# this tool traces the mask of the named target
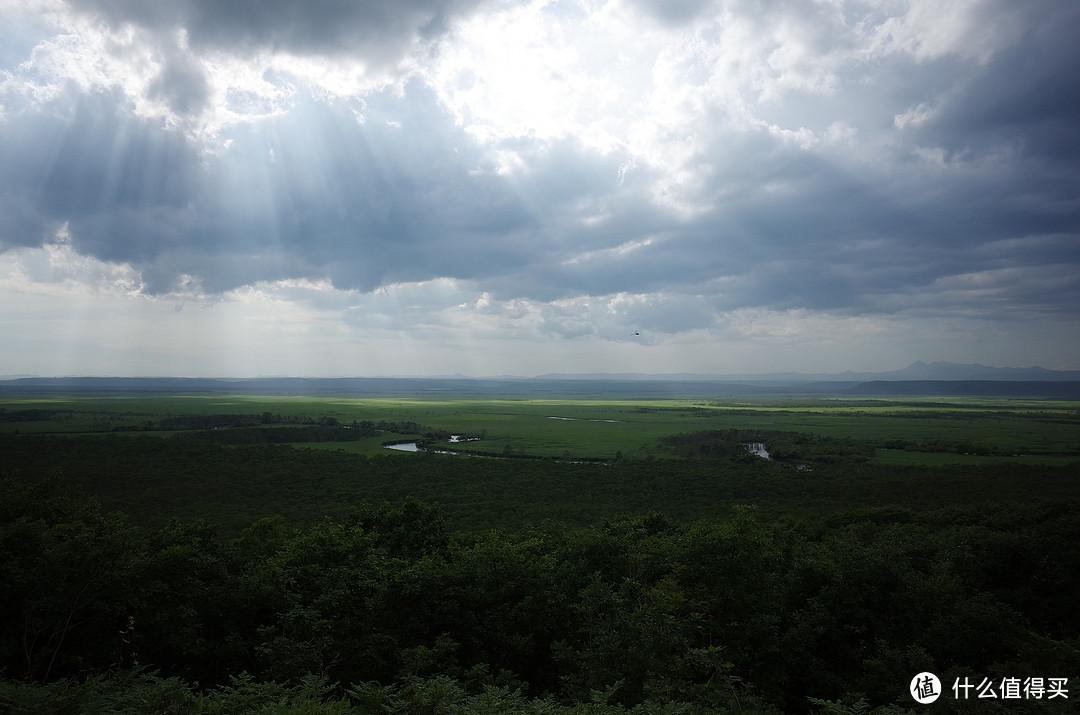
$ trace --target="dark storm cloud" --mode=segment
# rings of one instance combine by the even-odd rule
[[[539,261],[555,260],[578,248],[577,237],[563,227],[553,231],[548,225],[585,193],[611,191],[616,166],[589,166],[581,149],[556,147],[542,153],[531,171],[516,182],[500,175],[421,86],[411,86],[403,99],[390,92],[368,98],[362,125],[347,102],[298,101],[289,113],[256,126],[242,125],[229,131],[230,147],[214,158],[201,156],[179,134],[132,115],[127,101],[118,90],[88,94],[70,91],[44,106],[27,105],[10,115],[0,142],[0,193],[6,204],[0,241],[5,248],[47,242],[60,224],[68,223],[76,250],[101,259],[130,263],[144,269],[149,292],[168,292],[182,275],[197,275],[208,290],[219,291],[260,280],[328,274],[339,287],[370,289],[386,281],[421,280],[443,275],[479,279]]]
[[[478,280],[564,259],[582,248],[575,208],[583,196],[612,192],[618,165],[569,141],[534,153],[530,170],[512,179],[501,175],[422,86],[411,86],[401,99],[391,91],[367,98],[363,124],[347,102],[298,100],[289,113],[257,125],[241,125],[228,131],[229,148],[213,158],[200,155],[176,133],[130,115],[125,99],[117,92],[68,96],[50,106],[29,108],[10,118],[11,132],[0,137],[1,193],[22,210],[5,212],[4,246],[12,248],[11,235],[30,245],[44,243],[61,223],[67,222],[76,250],[100,259],[131,263],[143,270],[147,291],[158,294],[174,290],[183,276],[196,276],[204,289],[216,292],[261,280],[328,275],[337,287],[368,290],[387,282],[421,280],[442,276]],[[591,237],[596,245],[623,240],[617,235]]]
[[[148,252],[137,251],[122,238],[129,232],[113,228],[143,221],[145,212],[182,206],[192,187],[185,177],[194,156],[181,139],[129,116],[117,93],[80,96],[70,104],[59,103],[26,109],[8,118],[0,139],[0,195],[19,211],[2,213],[5,224],[14,219],[22,228],[7,226],[0,234],[0,246],[35,245],[47,240],[60,224],[69,221],[87,229],[79,234],[89,253],[101,256],[137,260],[158,251],[156,233]]]
[[[162,70],[148,88],[148,96],[157,99],[163,99],[168,105],[171,111],[178,115],[191,115],[200,113],[206,107],[209,97],[209,85],[201,67],[188,55],[166,45],[163,54]]]
[[[1023,29],[1017,42],[995,54],[984,66],[951,78],[951,87],[932,100],[934,118],[914,131],[919,138],[939,143],[955,156],[978,156],[1007,146],[1016,147],[1025,158],[1075,164],[1080,148],[1080,138],[1075,130],[1080,120],[1080,46],[1075,40],[1080,34],[1080,13],[1073,4],[1033,2],[1018,5],[1020,17],[1013,18]]]
[[[827,119],[829,107],[844,109],[837,116],[864,116],[863,127],[875,126],[871,111],[880,111],[879,126],[918,102],[926,102],[927,119],[894,132],[883,155],[892,163],[888,170],[833,152],[807,152],[774,142],[762,134],[734,152],[741,157],[739,172],[717,172],[713,181],[744,186],[747,192],[721,205],[698,224],[697,244],[713,241],[720,250],[698,254],[715,258],[684,267],[694,274],[736,274],[739,300],[751,305],[860,310],[878,310],[877,293],[931,286],[947,277],[991,270],[1005,261],[1022,266],[1080,265],[1080,171],[1075,160],[1080,122],[1080,52],[1074,38],[1080,35],[1080,12],[1056,3],[1030,3],[995,20],[1019,23],[1021,40],[984,63],[958,63],[953,56],[918,64],[894,60],[879,71],[885,82],[868,84],[858,113],[843,105],[847,92],[814,103],[815,110]],[[1003,288],[1003,293],[1022,303],[1035,300],[1031,292]],[[1055,281],[1062,296],[1076,290],[1077,279],[1065,286]],[[771,194],[757,190],[773,182],[784,190]],[[996,246],[1023,246],[1004,258]],[[906,73],[919,78],[913,86],[901,78]],[[1040,236],[1056,236],[1054,241],[1032,240]]]
[[[262,49],[305,55],[352,55],[374,64],[392,63],[400,59],[416,39],[431,39],[445,32],[450,21],[475,6],[479,0],[260,0],[175,0],[168,2],[145,2],[141,0],[67,0],[71,6],[82,11],[101,15],[114,25],[133,23],[156,32],[168,32],[183,27],[192,48],[217,49],[241,54]]]
[[[240,128],[232,134],[233,144],[213,165],[207,184],[225,189],[230,201],[213,204],[212,217],[228,241],[225,249],[277,254],[291,275],[328,274],[338,287],[370,289],[384,282],[432,278],[448,270],[458,277],[475,277],[509,262],[518,262],[528,248],[506,238],[535,224],[536,220],[505,180],[487,171],[469,174],[481,157],[468,154],[467,138],[444,116],[440,117],[429,93],[414,87],[401,102],[388,93],[381,97],[369,97],[363,125],[343,103],[303,102],[286,115],[261,128]],[[211,240],[206,249],[212,251],[221,240]],[[222,274],[215,283],[232,279]]]
[[[183,217],[198,188],[198,156],[179,135],[162,130],[156,123],[131,116],[126,102],[118,91],[89,94],[66,94],[48,105],[25,107],[8,117],[0,142],[0,196],[21,207],[15,214],[3,213],[5,222],[14,219],[22,228],[10,226],[0,234],[0,246],[33,245],[48,240],[59,225],[68,221],[82,251],[100,258],[140,263],[151,259],[172,242],[187,240],[192,228]]]
[[[586,263],[532,272],[531,281],[547,286],[546,297],[557,287],[599,294],[621,291],[646,292],[679,286],[688,293],[715,291],[717,309],[759,306],[780,310],[802,308],[859,313],[880,311],[885,305],[877,296],[930,287],[949,277],[999,269],[1004,265],[1033,267],[1080,263],[1080,248],[1075,231],[1080,222],[1076,173],[1020,151],[1003,161],[955,158],[952,166],[925,165],[916,157],[902,156],[918,148],[917,143],[895,149],[897,159],[890,172],[836,155],[810,153],[762,132],[726,149],[726,161],[739,170],[714,173],[705,190],[724,197],[710,210],[689,221],[665,221],[654,212],[651,229],[641,230],[647,223],[631,222],[622,226],[628,239],[655,234],[656,241],[621,255],[604,255]],[[996,296],[1023,302],[1036,300],[1034,293],[1003,285]],[[1065,286],[1055,282],[1062,297],[1080,286],[1080,277]],[[1002,129],[998,139],[1005,143],[1011,135]],[[514,280],[513,286],[532,285],[528,280]],[[1036,240],[1040,236],[1054,236],[1055,240]],[[982,299],[970,292],[974,304]]]
[[[78,252],[139,268],[148,293],[169,293],[191,276],[209,293],[282,278],[328,278],[339,288],[369,290],[390,283],[447,277],[474,281],[496,299],[560,300],[584,295],[677,294],[683,298],[628,307],[658,329],[704,326],[717,311],[754,307],[858,313],[895,312],[931,296],[955,310],[1014,303],[1059,315],[1080,282],[1061,266],[1080,265],[1080,171],[1076,162],[1080,121],[1080,14],[1058,4],[1035,3],[1009,15],[1023,38],[982,62],[949,55],[918,61],[902,53],[861,64],[830,93],[792,92],[779,101],[758,105],[760,124],[732,129],[732,109],[709,106],[691,131],[698,152],[675,170],[694,175],[683,196],[694,210],[684,213],[655,199],[665,168],[633,162],[628,149],[593,150],[574,137],[501,139],[487,146],[468,133],[421,80],[356,99],[329,99],[299,84],[281,114],[221,130],[228,147],[203,154],[180,133],[134,114],[131,99],[118,89],[90,92],[69,85],[45,102],[9,94],[0,135],[0,248],[42,244],[66,221]],[[415,38],[434,33],[474,3],[86,2],[72,5],[101,13],[113,23],[133,22],[161,35],[156,50],[162,68],[147,90],[181,116],[196,115],[211,101],[206,76],[174,35],[185,27],[191,47],[245,52],[256,47],[312,54],[347,54],[378,62],[396,61]],[[838,119],[858,129],[851,145],[802,144],[772,129],[806,127],[820,137]],[[675,25],[696,16],[705,3],[642,4]],[[230,108],[270,115],[264,96],[229,94]],[[587,334],[585,323],[561,318],[551,323],[568,334]],[[500,172],[493,150],[513,154],[521,163]]]

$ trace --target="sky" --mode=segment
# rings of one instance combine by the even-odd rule
[[[1080,369],[1080,3],[1051,0],[184,0],[0,0],[0,375],[224,376],[537,375],[551,373],[737,373],[875,371],[901,368],[915,360]]]

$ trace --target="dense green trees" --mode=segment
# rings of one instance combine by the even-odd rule
[[[794,432],[785,432],[768,430],[724,429],[680,434],[664,437],[659,441],[670,453],[687,459],[749,459],[747,443],[763,443],[772,459],[805,463],[826,464],[866,462],[873,456],[875,449],[874,445],[853,440]]]
[[[1020,463],[942,468],[886,466],[864,463],[815,464],[810,473],[743,453],[731,459],[622,459],[606,464],[530,459],[503,460],[429,454],[363,456],[327,450],[297,449],[282,444],[222,445],[149,437],[115,436],[0,436],[3,472],[32,482],[61,472],[65,483],[80,486],[108,509],[124,511],[133,525],[161,529],[172,517],[191,522],[203,519],[216,525],[223,536],[233,537],[260,518],[282,516],[292,525],[312,525],[326,516],[339,519],[360,502],[401,501],[411,496],[438,505],[450,531],[482,531],[492,527],[515,531],[547,519],[584,527],[612,514],[641,514],[658,510],[680,523],[729,515],[732,505],[756,504],[763,520],[795,515],[812,516],[890,503],[922,511],[945,506],[992,502],[1024,505],[1080,497],[1080,465],[1052,467]]]
[[[65,493],[55,479],[35,484],[5,483],[0,498],[0,609],[3,626],[0,642],[0,663],[8,671],[38,682],[77,673],[84,669],[102,669],[119,660],[124,646],[116,633],[127,623],[124,587],[135,568],[135,535],[120,515],[104,515],[92,504]]]
[[[300,528],[275,519],[260,520],[237,535],[224,535],[205,522],[176,522],[140,531],[54,480],[30,483],[9,478],[0,483],[0,668],[0,708],[79,712],[108,711],[225,712],[237,703],[289,712],[571,712],[690,712],[838,710],[841,701],[873,707],[908,707],[907,682],[922,669],[947,677],[1000,675],[1067,677],[1080,670],[1080,621],[1074,604],[1080,566],[1080,510],[1076,503],[1056,502],[1030,507],[973,506],[918,512],[893,507],[839,512],[820,518],[769,522],[748,509],[686,523],[656,514],[605,519],[581,528],[550,520],[510,532],[451,532],[440,509],[412,499],[357,506]],[[1020,702],[1011,712],[1048,705]]]
[[[845,440],[736,429],[689,433],[666,441],[676,459],[620,458],[607,464],[433,455],[369,457],[273,444],[296,434],[329,439],[383,428],[422,429],[414,423],[281,425],[274,415],[221,415],[222,424],[190,422],[184,437],[0,435],[0,711],[83,712],[533,712],[897,712],[912,705],[906,686],[914,673],[932,670],[948,685],[954,677],[1071,677],[1080,669],[1080,512],[1075,467],[1006,465],[941,469],[886,467],[865,462],[866,446]],[[793,461],[814,461],[811,473],[746,454],[743,442],[763,440]],[[1010,703],[1009,712],[1056,711],[1045,701]]]

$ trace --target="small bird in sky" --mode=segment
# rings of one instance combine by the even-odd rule
[[[637,331],[635,331],[631,334],[634,336],[638,336],[641,334]]]

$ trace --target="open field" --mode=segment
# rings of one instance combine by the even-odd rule
[[[444,445],[440,448],[484,454],[591,459],[664,456],[657,440],[667,436],[713,430],[754,430],[798,433],[818,437],[852,440],[882,451],[872,458],[885,464],[955,464],[941,455],[991,455],[1058,462],[1080,457],[1080,403],[1043,400],[998,400],[983,398],[876,400],[777,398],[708,400],[534,399],[464,399],[448,396],[438,399],[362,399],[265,396],[152,396],[146,397],[56,396],[34,399],[0,399],[0,433],[41,434],[147,434],[166,437],[176,435],[168,420],[203,415],[269,415],[266,425],[314,424],[324,420],[347,426],[359,422],[413,422],[427,430],[480,437],[477,441]],[[382,443],[422,436],[418,432],[298,445],[342,449],[359,454],[383,453]]]
[[[654,509],[684,520],[725,512],[734,504],[755,504],[771,517],[891,504],[918,508],[992,500],[1011,503],[1080,498],[1080,404],[1060,401],[964,399],[844,400],[801,396],[722,400],[530,399],[441,395],[436,399],[201,395],[67,396],[0,400],[0,440],[6,438],[4,471],[43,476],[57,471],[104,502],[154,524],[169,516],[204,516],[237,529],[271,513],[302,524],[362,501],[414,497],[442,505],[456,525],[472,530],[552,518],[583,524],[607,513],[644,513]],[[387,450],[385,444],[413,441],[461,456]],[[748,455],[742,444],[763,441],[773,460]],[[463,435],[471,441],[448,443],[449,435]]]

